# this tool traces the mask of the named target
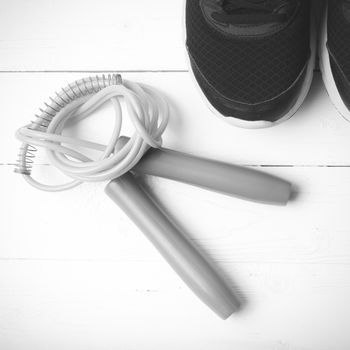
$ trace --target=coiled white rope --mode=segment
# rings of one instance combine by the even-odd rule
[[[67,90],[63,90],[69,98],[66,105],[46,125],[33,128],[33,123],[18,130],[15,136],[23,143],[20,161],[22,168],[26,169],[26,161],[32,161],[26,152],[31,152],[34,146],[44,148],[51,164],[73,180],[67,183],[53,186],[40,183],[31,177],[30,172],[22,171],[23,176],[32,186],[45,191],[61,191],[73,188],[86,181],[91,182],[105,181],[120,177],[134,167],[150,147],[157,148],[162,145],[162,136],[168,123],[169,115],[169,108],[165,99],[152,87],[123,80],[123,83],[111,85],[95,91],[89,95],[79,94],[69,85],[72,94],[67,94]],[[104,145],[80,139],[63,136],[62,133],[68,121],[76,123],[92,115],[92,113],[107,101],[111,102],[114,108],[115,116],[115,125],[108,144]],[[121,100],[125,102],[127,113],[135,129],[134,133],[126,143],[121,144],[121,132],[123,116]],[[73,148],[78,146],[88,149],[93,149],[101,152],[101,156],[95,161]],[[48,106],[55,111],[55,105]],[[76,86],[80,88],[75,81]]]

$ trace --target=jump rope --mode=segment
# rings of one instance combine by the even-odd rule
[[[228,284],[216,270],[212,263],[200,252],[142,186],[138,182],[135,174],[156,176],[182,182],[243,199],[273,205],[286,205],[291,195],[291,184],[279,178],[251,169],[197,157],[162,148],[162,136],[168,124],[169,118],[169,106],[162,94],[152,87],[122,79],[120,75],[104,75],[81,79],[69,84],[54,95],[31,123],[21,128],[16,132],[16,136],[22,143],[15,172],[21,174],[28,183],[40,190],[55,192],[67,190],[86,182],[97,182],[110,181],[105,189],[106,194],[115,202],[148,238],[192,291],[220,317],[226,319],[239,309],[240,303]],[[99,108],[107,102],[112,103],[114,110],[114,127],[107,146],[86,140],[66,136],[62,133],[67,127],[78,123],[91,116]],[[40,183],[31,176],[37,148],[43,148],[51,164],[71,179],[68,183],[53,186]],[[134,132],[129,138],[121,135],[123,119],[125,112],[130,119],[134,128]],[[97,151],[101,154],[97,159],[92,159],[79,150],[82,148]]]

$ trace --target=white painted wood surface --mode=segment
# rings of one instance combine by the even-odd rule
[[[88,71],[103,70],[185,70],[186,66],[182,44],[181,22],[182,18],[182,0],[154,0],[150,1],[140,0],[127,1],[123,0],[90,0],[80,1],[62,0],[58,1],[46,0],[13,0],[9,1],[3,0],[1,4],[0,21],[0,70],[22,71],[63,70]]]
[[[0,199],[0,349],[12,350],[71,349],[190,349],[343,350],[349,350],[350,296],[350,126],[336,113],[325,92],[318,72],[311,93],[301,111],[290,121],[273,129],[256,131],[239,130],[229,126],[212,116],[200,99],[186,71],[181,35],[182,0],[93,1],[24,1],[14,0],[0,3],[0,114],[4,124],[0,129]],[[296,185],[296,199],[286,208],[268,207],[241,201],[185,185],[155,178],[146,178],[146,185],[193,239],[215,262],[245,302],[242,312],[223,323],[192,295],[137,229],[103,193],[103,184],[86,184],[72,191],[58,194],[41,193],[31,188],[12,171],[18,145],[13,135],[16,128],[30,121],[37,110],[50,94],[71,80],[100,71],[126,71],[124,78],[148,83],[163,90],[173,105],[173,118],[165,137],[165,146],[210,158],[257,167],[290,180]],[[104,122],[96,125],[96,119],[85,127],[92,137],[102,140],[108,133],[110,108],[104,108],[99,116]],[[43,177],[54,176],[53,170],[48,165],[38,165],[34,171]],[[37,161],[46,164],[44,156]]]

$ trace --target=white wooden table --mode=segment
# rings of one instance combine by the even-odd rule
[[[0,112],[2,123],[0,130],[0,210],[0,349],[11,350],[199,349],[282,350],[350,350],[350,125],[339,116],[329,101],[318,72],[309,97],[299,113],[285,124],[269,130],[248,131],[230,127],[213,116],[203,103],[188,75],[182,39],[182,0],[75,0],[3,0],[0,4]],[[48,96],[71,80],[98,73],[121,72],[125,78],[148,83],[164,92],[173,106],[173,116],[165,137],[165,146],[193,154],[254,167],[263,167],[264,171],[284,177],[296,184],[296,199],[286,208],[262,206],[223,196],[182,184],[148,177],[145,181],[158,199],[196,242],[218,265],[235,290],[246,300],[242,311],[224,322],[198,301],[127,218],[103,193],[104,184],[86,184],[69,192],[54,194],[42,193],[28,186],[13,170],[19,143],[13,138],[16,128],[28,123]],[[112,110],[105,108],[106,123],[90,124],[95,138],[103,140],[108,134],[108,116]],[[37,165],[36,174],[52,174],[50,166]]]

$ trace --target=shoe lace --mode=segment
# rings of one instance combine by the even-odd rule
[[[213,15],[214,20],[229,24],[256,24],[279,23],[283,23],[286,19],[286,13],[280,13],[279,10],[287,3],[284,1],[277,3],[279,4],[273,3],[274,4],[269,3],[265,0],[224,0],[222,4],[223,12],[215,12]]]

